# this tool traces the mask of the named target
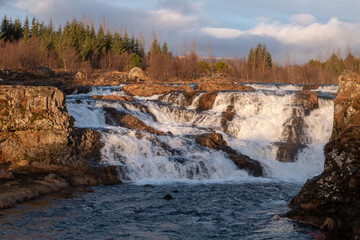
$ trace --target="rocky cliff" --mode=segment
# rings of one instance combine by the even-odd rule
[[[37,191],[39,181],[46,185],[50,186],[49,190],[56,190],[61,187],[83,185],[113,184],[118,182],[116,171],[115,167],[107,167],[99,165],[101,144],[100,140],[100,133],[90,129],[79,129],[74,127],[75,120],[67,113],[64,94],[54,87],[0,86],[0,185],[0,208],[11,207],[16,202],[20,202],[46,192],[45,190]],[[22,188],[22,197],[13,193]],[[9,196],[18,196],[18,198],[12,197],[9,201]],[[13,185],[8,183],[13,180]]]
[[[307,181],[300,191],[298,195],[293,198],[290,204],[292,210],[287,215],[291,218],[311,224],[321,228],[328,233],[328,239],[360,239],[360,76],[347,72],[339,77],[339,88],[337,96],[334,102],[334,123],[332,135],[329,141],[324,148],[325,158],[325,163],[324,170],[321,175]]]

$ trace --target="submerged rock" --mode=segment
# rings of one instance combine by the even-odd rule
[[[298,154],[300,150],[305,148],[307,146],[305,145],[296,143],[282,142],[278,142],[274,144],[279,147],[278,148],[276,159],[282,162],[295,162],[297,154]]]
[[[217,133],[208,133],[195,137],[196,142],[202,146],[222,151],[228,154],[230,159],[234,162],[237,167],[242,170],[246,170],[250,175],[257,177],[263,176],[263,170],[259,162],[237,152],[228,146],[227,142],[224,140],[222,135]]]
[[[170,194],[166,194],[162,199],[168,200],[172,200],[173,198]]]
[[[328,239],[356,239],[360,238],[360,207],[359,203],[360,195],[360,110],[360,76],[346,71],[339,79],[339,86],[338,95],[334,102],[335,106],[334,119],[334,126],[332,135],[324,150],[325,156],[325,160],[324,171],[318,176],[307,181],[300,191],[291,201],[289,206],[293,209],[287,215],[288,217],[320,227],[328,232]]]

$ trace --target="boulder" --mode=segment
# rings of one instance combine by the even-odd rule
[[[199,104],[198,109],[203,111],[204,110],[208,110],[212,109],[214,103],[217,96],[217,93],[215,92],[207,92],[201,96],[199,100]]]
[[[78,80],[82,80],[86,78],[86,75],[83,73],[79,71],[80,72],[78,72],[74,75],[74,79]]]
[[[148,126],[137,118],[129,114],[118,111],[116,109],[110,108],[104,108],[105,113],[106,112],[105,116],[105,120],[106,124],[108,124],[116,126],[121,126],[130,129],[134,129],[143,131],[151,133],[158,135],[167,135],[164,132],[156,130],[152,127]]]
[[[196,137],[195,139],[197,143],[204,147],[210,148],[218,150],[221,150],[228,146],[222,135],[214,132],[212,133],[203,134],[201,135]]]
[[[324,171],[319,175],[307,181],[300,191],[291,201],[289,205],[292,210],[286,215],[290,218],[316,226],[327,232],[327,239],[360,239],[360,207],[359,203],[360,195],[360,126],[359,115],[360,110],[359,106],[360,98],[360,77],[356,74],[350,72],[346,72],[339,77],[339,88],[337,97],[334,100],[334,126],[331,138],[324,148],[325,158]]]
[[[45,66],[42,66],[35,69],[35,74],[41,77],[48,78],[54,77],[55,75],[54,71],[50,68]]]
[[[295,94],[295,104],[300,105],[298,106],[303,107],[306,115],[309,115],[312,110],[320,108],[319,107],[318,98],[315,92],[307,91],[303,91]]]
[[[139,67],[135,67],[131,69],[128,75],[129,79],[137,81],[135,80],[139,79],[142,79],[146,77],[146,73],[140,68]]]
[[[202,146],[213,149],[222,151],[228,154],[229,157],[239,169],[247,171],[251,176],[259,177],[263,176],[263,170],[259,162],[237,152],[230,147],[228,145],[221,134],[216,133],[208,133],[195,137],[196,142]]]
[[[162,199],[168,200],[172,200],[173,198],[170,194],[166,194]]]

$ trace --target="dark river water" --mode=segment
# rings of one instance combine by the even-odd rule
[[[108,187],[96,187],[94,193],[77,193],[71,198],[45,197],[38,201],[19,205],[14,209],[5,210],[0,213],[0,239],[311,239],[308,232],[314,230],[297,224],[286,218],[278,220],[271,219],[275,215],[285,214],[289,210],[287,204],[300,188],[301,184],[267,181],[264,182],[204,183],[169,183],[148,187],[129,183]],[[174,198],[170,200],[161,199],[168,193]]]

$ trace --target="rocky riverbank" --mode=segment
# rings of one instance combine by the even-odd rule
[[[12,207],[17,203],[36,198],[40,195],[56,191],[70,186],[107,185],[118,183],[117,173],[115,167],[100,165],[100,133],[90,129],[80,129],[74,127],[75,121],[67,112],[64,93],[54,87],[45,87],[15,86],[1,85],[0,91],[0,209]]]
[[[334,123],[332,135],[329,141],[324,148],[325,158],[325,162],[324,171],[318,176],[307,181],[298,194],[291,200],[290,207],[293,209],[286,215],[290,218],[316,226],[328,232],[328,239],[360,239],[360,134],[360,76],[354,74],[349,71],[339,77],[339,88],[337,96],[334,100]]]

